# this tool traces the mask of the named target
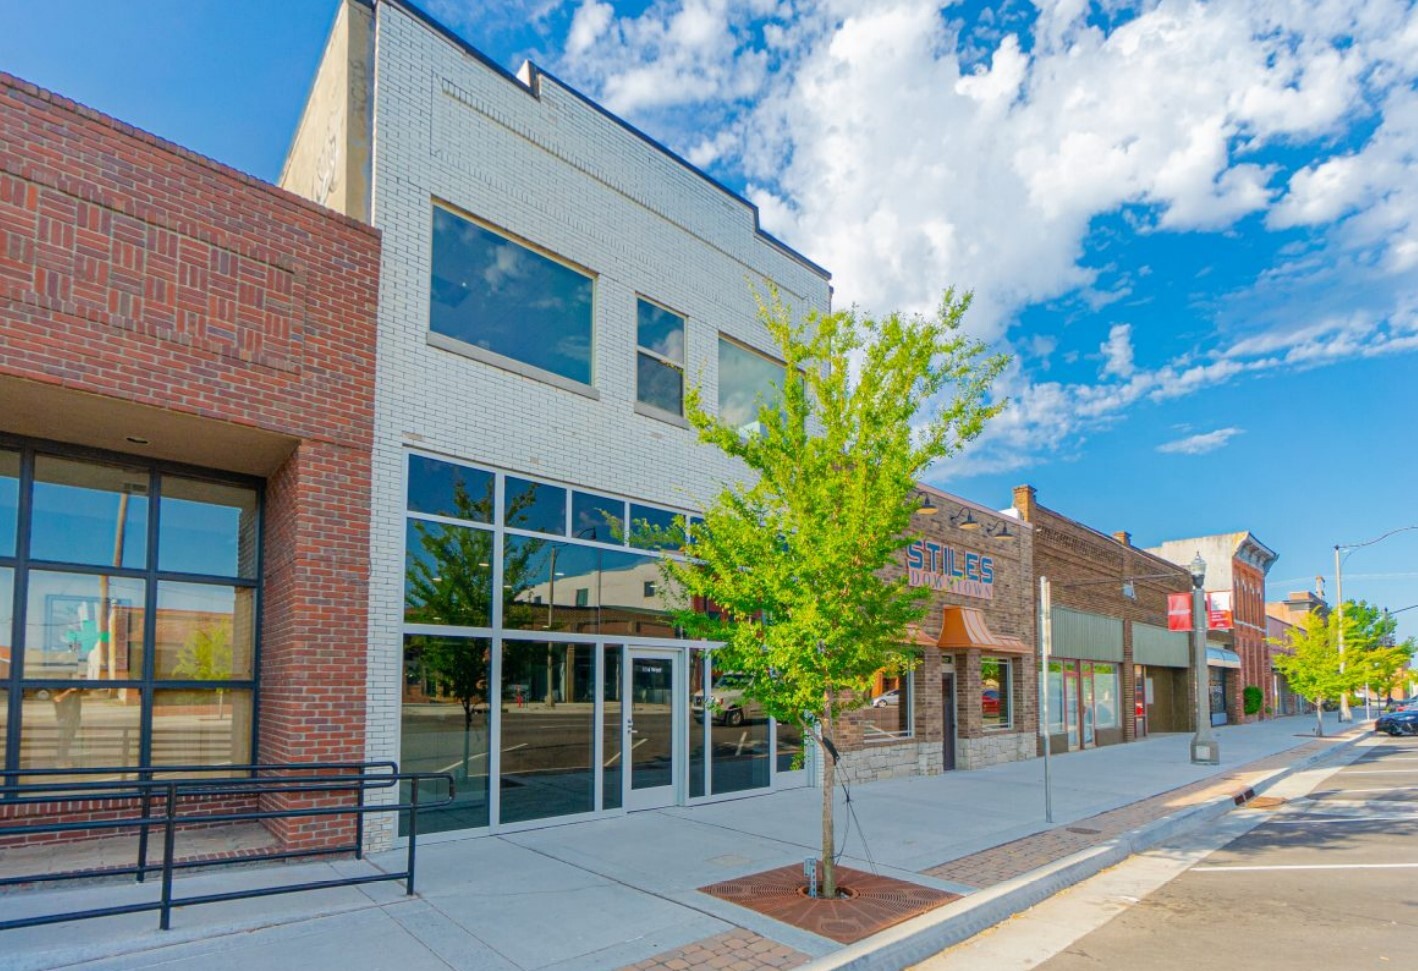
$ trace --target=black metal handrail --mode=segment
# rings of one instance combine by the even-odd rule
[[[45,823],[29,821],[0,825],[0,842],[9,836],[101,830],[138,829],[137,861],[134,866],[93,868],[0,878],[0,887],[130,874],[142,883],[150,872],[161,872],[160,900],[0,921],[0,930],[158,910],[160,930],[170,929],[171,910],[177,907],[387,881],[404,880],[407,895],[414,894],[419,811],[452,804],[455,784],[450,773],[401,773],[393,761],[360,762],[10,770],[0,772],[0,807],[112,800],[138,800],[138,813],[112,818]],[[409,819],[406,867],[401,871],[184,897],[173,894],[174,871],[236,863],[263,862],[346,853],[363,858],[364,817],[369,813],[408,812]],[[352,844],[242,855],[225,859],[175,861],[175,835],[182,822],[210,824],[353,814],[356,834]],[[295,808],[218,811],[183,816],[180,809],[216,797],[258,797],[270,794],[336,793],[353,793],[354,804]],[[367,792],[394,787],[409,782],[409,802],[368,804]],[[165,850],[160,864],[148,862],[149,830],[161,826]],[[420,800],[423,783],[441,780],[447,788],[435,802]],[[13,777],[62,778],[67,781],[11,783]],[[86,780],[74,776],[120,775],[128,778]],[[161,815],[153,815],[154,800],[161,802]]]

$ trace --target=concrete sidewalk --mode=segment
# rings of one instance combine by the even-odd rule
[[[1054,826],[1045,825],[1040,760],[925,778],[892,780],[852,788],[855,824],[839,811],[838,834],[847,841],[842,864],[962,895],[961,899],[848,947],[699,892],[702,886],[787,865],[816,854],[819,791],[802,789],[502,835],[420,844],[417,898],[391,883],[208,905],[175,911],[172,932],[158,932],[154,913],[0,932],[0,967],[22,971],[43,968],[270,968],[421,969],[636,969],[900,967],[978,931],[1172,832],[1226,810],[1237,791],[1264,786],[1363,737],[1359,728],[1317,743],[1311,717],[1295,717],[1219,729],[1224,764],[1210,769],[1189,764],[1187,735],[1171,735],[1053,758]],[[223,870],[180,878],[183,895],[403,868],[401,852],[356,861]],[[0,895],[0,911],[6,918],[152,899],[155,885],[113,884]],[[1341,731],[1330,715],[1325,731]]]

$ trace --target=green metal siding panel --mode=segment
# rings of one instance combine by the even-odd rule
[[[1190,664],[1190,636],[1188,632],[1172,631],[1146,624],[1134,623],[1132,628],[1133,650],[1135,663],[1153,666],[1187,668]]]
[[[1122,620],[1055,606],[1052,611],[1053,621],[1053,633],[1052,654],[1057,657],[1119,662],[1123,661],[1123,631]]]

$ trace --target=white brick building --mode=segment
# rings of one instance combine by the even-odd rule
[[[450,771],[459,778],[459,803],[428,825],[436,829],[506,829],[545,818],[707,798],[734,789],[787,783],[794,743],[748,712],[725,712],[723,727],[695,725],[690,709],[704,678],[701,657],[654,617],[656,569],[615,521],[635,520],[695,511],[735,470],[676,417],[675,373],[729,408],[772,364],[742,351],[769,347],[749,285],[772,281],[795,310],[828,309],[829,274],[758,229],[756,208],[530,63],[515,78],[399,0],[344,0],[283,175],[283,186],[373,223],[382,233],[367,721],[367,758],[396,759],[407,769]]]

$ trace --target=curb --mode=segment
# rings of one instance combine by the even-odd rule
[[[900,971],[966,940],[1146,849],[1222,815],[1286,778],[1353,747],[1372,733],[1364,730],[1269,774],[1247,789],[1169,814],[1092,848],[1074,854],[910,920],[799,967],[798,971]]]

